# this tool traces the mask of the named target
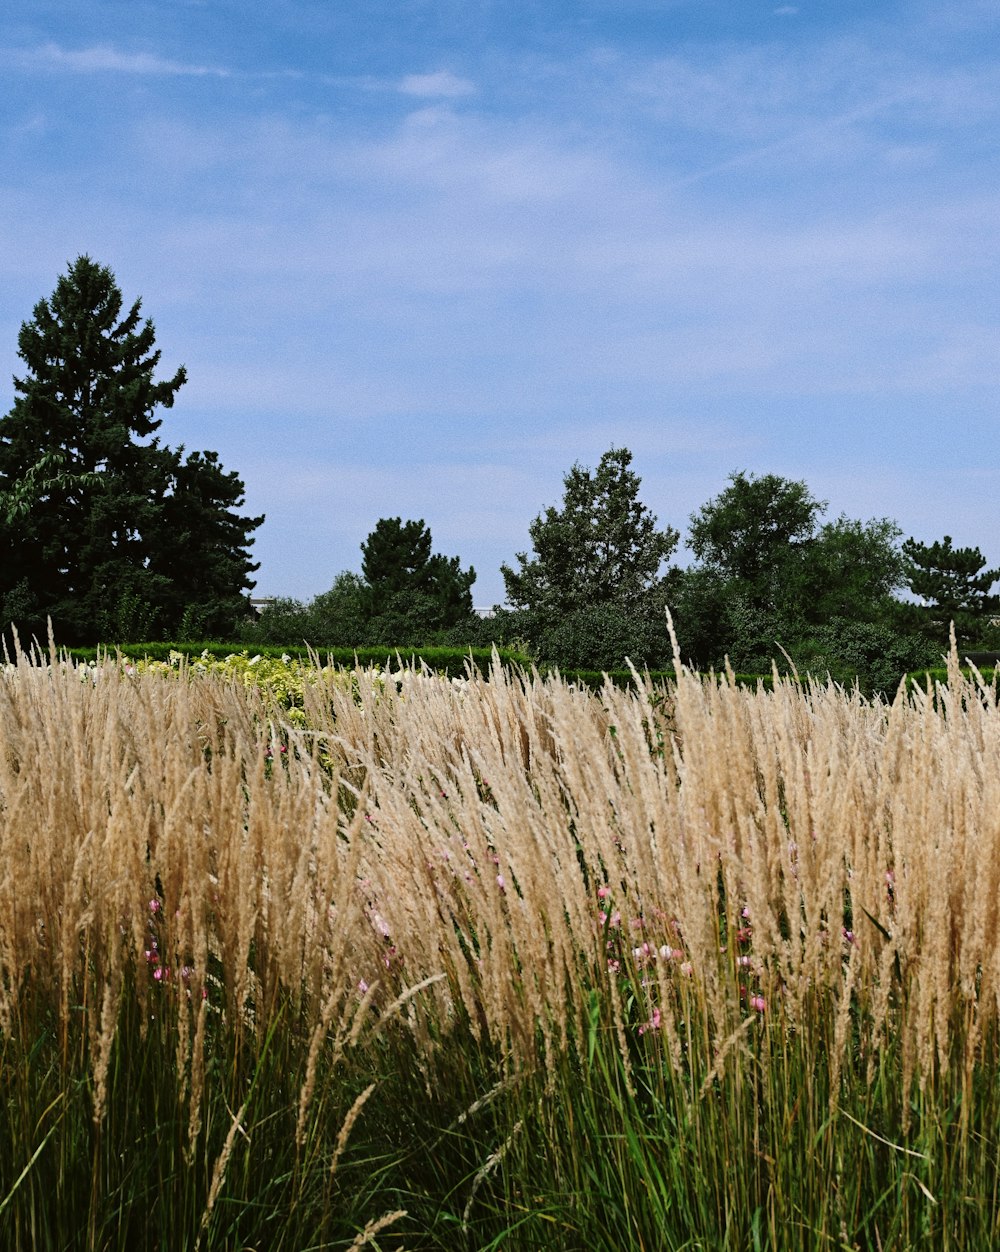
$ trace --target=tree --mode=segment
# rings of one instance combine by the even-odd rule
[[[812,541],[802,547],[803,571],[800,598],[802,616],[807,623],[822,625],[838,618],[855,622],[878,622],[893,618],[897,606],[893,595],[905,585],[905,562],[898,545],[902,533],[896,523],[887,518],[860,521],[841,515],[836,521],[820,526]]]
[[[670,527],[658,531],[656,518],[637,498],[641,480],[629,467],[633,458],[629,449],[611,449],[602,455],[596,473],[575,464],[564,478],[563,508],[549,507],[528,526],[535,556],[517,552],[518,570],[506,565],[501,566],[508,600],[513,607],[528,610],[552,621],[566,613],[612,603],[632,612],[648,606],[651,593],[662,588],[661,565],[673,554],[680,535]]]
[[[910,538],[903,542],[902,549],[906,564],[906,574],[909,587],[935,614],[944,617],[970,614],[978,616],[997,609],[997,597],[989,594],[993,585],[1000,577],[1000,569],[986,569],[986,559],[978,548],[954,548],[951,537],[946,535],[943,540],[927,545]]]
[[[183,367],[162,382],[153,378],[160,360],[152,321],[141,319],[138,299],[123,314],[123,298],[112,271],[81,255],[59,279],[52,297],[39,301],[18,337],[18,354],[28,368],[23,378],[14,377],[15,404],[0,422],[0,538],[5,558],[0,571],[0,612],[3,622],[42,632],[48,615],[61,642],[94,641],[141,629],[173,634],[186,622],[217,631],[230,629],[247,606],[244,593],[251,588],[250,534],[264,519],[240,517],[233,510],[243,504],[243,485],[235,474],[224,474],[214,453],[181,454],[159,444],[157,408],[169,408],[187,376]]]
[[[471,587],[476,577],[473,567],[462,571],[459,558],[433,554],[431,532],[422,519],[405,521],[398,517],[380,519],[361,547],[363,557],[362,570],[369,592],[372,616],[397,618],[407,633],[447,629],[472,613]]]
[[[431,557],[432,541],[431,533],[422,520],[403,522],[401,518],[380,518],[372,531],[362,543],[362,574],[374,594],[376,605],[382,599],[399,592],[417,590],[423,583]]]
[[[244,485],[235,472],[225,472],[214,451],[195,452],[185,457],[183,446],[167,457],[170,486],[147,532],[148,573],[158,578],[163,592],[158,603],[165,623],[177,623],[178,638],[197,639],[226,635],[249,610],[245,594],[253,585],[246,576],[259,566],[250,563],[247,552],[248,532],[263,522],[263,517],[246,519],[235,512],[244,502]]]
[[[978,548],[954,548],[951,536],[946,535],[943,540],[927,545],[909,537],[902,545],[907,583],[910,589],[923,603],[912,610],[921,629],[941,644],[946,642],[949,625],[954,623],[959,643],[966,643],[976,636],[984,636],[989,626],[989,616],[1000,608],[1000,597],[991,594],[991,588],[1000,577],[1000,569],[986,569],[986,559]]]
[[[353,571],[342,571],[335,578],[331,588],[315,597],[309,606],[308,614],[311,633],[306,635],[310,642],[320,646],[359,646],[367,640],[367,631],[370,618],[370,591],[363,578]]]
[[[823,662],[835,654],[830,640],[838,633],[869,641],[895,638],[901,615],[893,593],[905,584],[904,565],[898,546],[901,531],[891,519],[856,520],[844,517],[819,525],[826,504],[813,496],[805,483],[770,475],[755,477],[740,471],[730,476],[729,486],[692,516],[689,543],[701,563],[686,571],[678,595],[677,629],[685,656],[691,655],[702,665],[719,665],[726,654],[737,668],[766,672],[780,644],[797,657],[819,656],[817,640],[821,632]],[[902,653],[915,642],[908,634],[892,645]],[[863,623],[878,629],[857,633]]]
[[[758,609],[773,609],[781,605],[788,570],[796,565],[804,547],[813,540],[817,519],[826,510],[826,504],[813,498],[805,483],[769,474],[757,477],[741,471],[731,474],[728,487],[691,517],[688,542],[697,559],[727,580],[737,582],[743,595]]]

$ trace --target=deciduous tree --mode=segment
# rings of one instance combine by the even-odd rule
[[[813,541],[818,517],[825,511],[826,504],[814,498],[804,482],[790,480],[771,474],[756,476],[740,471],[730,475],[729,486],[691,517],[688,543],[698,560],[729,582],[758,610],[772,610],[784,603],[789,572],[798,566],[805,546]]]
[[[572,611],[612,603],[625,610],[638,611],[662,582],[661,567],[675,551],[679,536],[673,528],[658,529],[656,516],[639,500],[640,477],[629,468],[633,457],[629,449],[611,449],[603,454],[595,472],[575,464],[565,476],[562,508],[549,507],[528,526],[535,556],[517,552],[518,568],[501,566],[507,597],[513,607],[554,618]]]

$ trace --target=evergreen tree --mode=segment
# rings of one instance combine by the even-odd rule
[[[235,475],[224,475],[211,452],[185,459],[159,442],[157,408],[170,408],[187,375],[182,367],[168,380],[153,379],[160,359],[153,322],[140,318],[140,300],[123,313],[123,296],[111,271],[82,255],[59,280],[51,298],[40,300],[19,333],[18,349],[27,371],[14,379],[15,405],[0,423],[0,622],[43,633],[49,615],[60,643],[106,640],[140,632],[174,633],[193,614],[222,631],[243,611],[252,565],[247,552],[250,534],[264,519],[240,517],[231,511],[243,501],[243,486]]]
[[[943,540],[928,545],[909,538],[902,546],[909,589],[924,603],[910,607],[914,624],[941,647],[946,647],[949,627],[953,622],[959,644],[966,645],[995,635],[989,619],[1000,607],[1000,598],[990,590],[1000,577],[1000,569],[989,569],[985,558],[978,547],[954,548],[951,536],[946,535]]]
[[[248,532],[263,523],[263,517],[244,519],[235,512],[244,503],[244,485],[236,473],[224,471],[214,451],[196,452],[184,457],[182,447],[169,455],[169,492],[163,497],[149,541],[149,573],[160,578],[163,590],[160,603],[166,621],[177,623],[176,636],[185,639],[213,638],[228,634],[248,611],[246,593],[253,585],[247,576],[258,567],[247,556]]]
[[[909,588],[937,616],[980,615],[997,608],[997,597],[989,593],[1000,576],[1000,569],[986,569],[986,559],[978,548],[954,548],[951,537],[946,535],[943,540],[927,545],[912,538],[905,540],[902,546]]]
[[[432,540],[431,532],[422,519],[403,522],[401,518],[380,518],[372,531],[362,543],[362,573],[372,593],[373,608],[379,613],[390,596],[400,592],[421,590],[426,579],[428,566],[431,558]]]
[[[398,517],[380,519],[361,547],[363,557],[362,570],[368,589],[372,616],[386,618],[386,628],[391,636],[396,621],[405,634],[437,631],[449,628],[472,613],[471,587],[476,577],[474,569],[462,570],[459,558],[432,553],[432,534],[422,519],[405,521]]]

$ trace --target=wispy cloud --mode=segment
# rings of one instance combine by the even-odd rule
[[[158,76],[204,76],[227,77],[229,72],[221,67],[177,61],[148,52],[127,52],[105,44],[75,49],[65,48],[53,41],[34,48],[24,49],[9,58],[29,67],[84,74],[103,73]]]
[[[995,301],[1000,262],[995,226],[1000,198],[991,175],[1000,107],[1000,71],[985,50],[945,56],[915,20],[900,22],[900,38],[876,38],[885,25],[814,23],[808,6],[771,0],[758,39],[706,39],[582,50],[577,39],[539,49],[396,39],[377,56],[312,45],[298,61],[281,25],[265,22],[258,48],[176,27],[160,39],[147,29],[50,26],[34,46],[0,52],[12,82],[0,144],[0,216],[7,244],[0,278],[0,412],[8,400],[18,324],[71,256],[84,249],[115,268],[127,296],[145,295],[169,369],[184,361],[192,379],[169,418],[168,442],[212,447],[247,480],[251,511],[269,513],[257,545],[261,590],[311,595],[359,558],[358,543],[380,514],[425,516],[440,548],[478,568],[477,602],[503,597],[498,564],[525,546],[528,520],[561,495],[562,475],[576,459],[592,466],[611,443],[633,449],[645,499],[663,521],[679,527],[736,466],[805,478],[835,513],[896,515],[909,534],[951,534],[982,544],[990,493],[960,481],[925,491],[919,457],[933,458],[934,474],[994,438],[1000,343]],[[211,74],[250,89],[205,92]],[[434,0],[398,9],[452,8]],[[281,456],[263,455],[280,431]]]
[[[445,70],[431,73],[406,75],[398,84],[398,91],[403,94],[421,98],[457,98],[475,94],[476,87],[470,80],[457,76],[449,71]]]

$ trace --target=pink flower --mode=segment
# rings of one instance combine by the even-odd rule
[[[610,894],[610,888],[606,885],[600,887],[597,892],[598,899],[603,900],[607,898]]]
[[[162,905],[159,899],[155,898],[151,898],[148,905],[150,913],[155,915],[161,911]]]
[[[503,874],[498,874],[496,878],[497,884],[501,891],[505,891],[505,880]]]
[[[749,1002],[750,1007],[760,1013],[766,1012],[766,1001],[764,997],[760,995],[750,995]]]
[[[648,1030],[658,1030],[661,1025],[661,1013],[659,1009],[654,1007],[650,1020],[644,1024],[640,1025],[638,1033],[642,1035]]]

